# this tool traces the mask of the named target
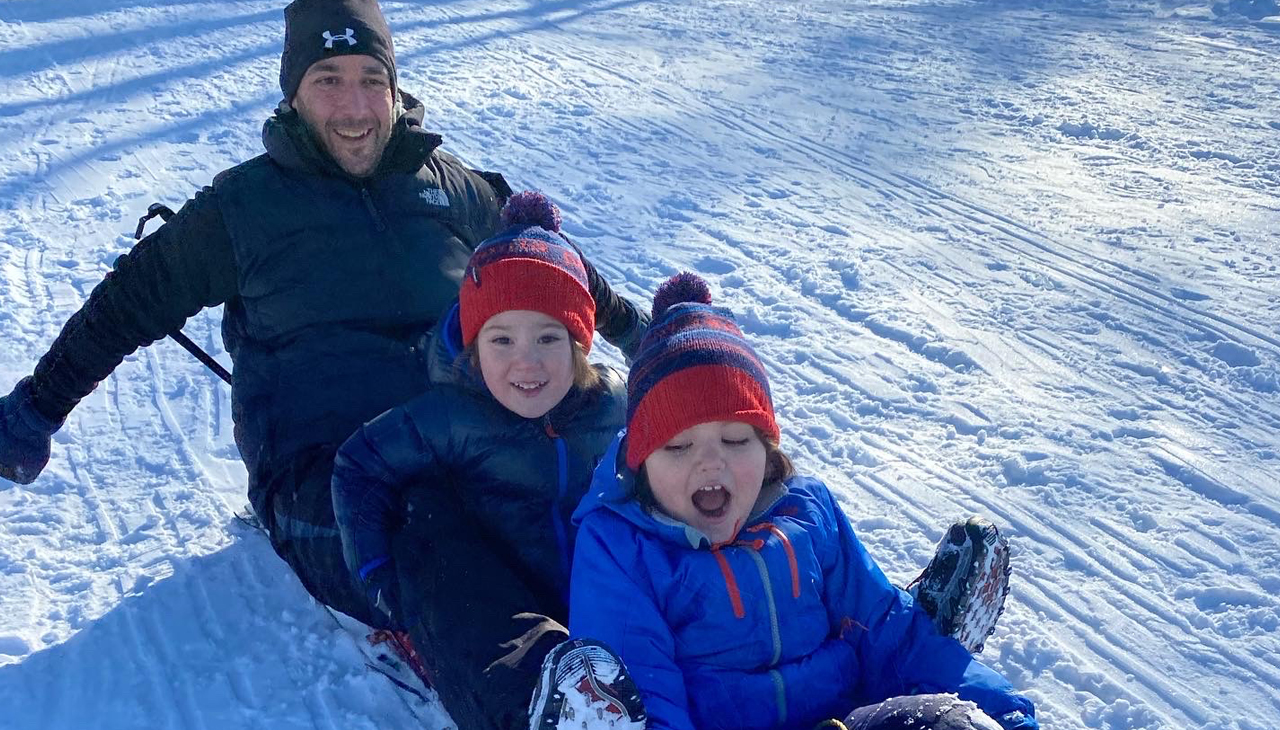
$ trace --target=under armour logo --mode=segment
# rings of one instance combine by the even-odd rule
[[[447,195],[443,190],[436,188],[426,188],[421,191],[418,197],[424,200],[427,204],[442,207],[449,207],[450,203]]]
[[[349,46],[355,46],[357,42],[354,36],[354,30],[350,28],[345,28],[345,34],[334,36],[331,32],[327,30],[323,32],[322,36],[325,40],[325,49],[333,49],[333,44],[337,41],[346,41]]]

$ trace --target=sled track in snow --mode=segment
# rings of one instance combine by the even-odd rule
[[[1122,556],[1106,557],[1097,550],[1101,545],[1066,527],[1061,519],[1033,514],[1010,500],[992,500],[970,490],[964,480],[957,475],[930,467],[906,450],[882,442],[879,447],[928,474],[930,484],[939,483],[946,489],[935,491],[932,498],[954,503],[957,516],[969,508],[948,495],[957,494],[978,503],[985,514],[997,516],[997,523],[1042,546],[1062,546],[1062,551],[1072,551],[1071,561],[1085,565],[1084,575],[1104,581],[1115,595],[1126,595],[1136,607],[1147,611],[1148,619],[1129,615],[1117,615],[1130,629],[1122,631],[1111,621],[1085,614],[1066,598],[1074,592],[1065,587],[1055,567],[1053,577],[1024,560],[1015,561],[1014,592],[1029,604],[1029,609],[1063,619],[1107,665],[1129,675],[1170,708],[1203,725],[1213,717],[1208,711],[1190,699],[1195,693],[1178,686],[1167,668],[1145,663],[1142,640],[1132,637],[1134,629],[1142,635],[1155,637],[1169,647],[1196,641],[1212,654],[1225,660],[1239,673],[1232,678],[1246,685],[1257,681],[1274,707],[1280,710],[1280,669],[1263,658],[1245,654],[1193,625],[1144,587],[1139,569],[1120,568],[1115,561]],[[927,511],[920,508],[920,494],[910,493],[872,473],[855,477],[854,483],[874,496],[892,501],[927,533],[934,529]],[[1033,595],[1022,595],[1021,581],[1035,589]],[[1085,553],[1078,546],[1093,545],[1092,551]],[[1108,552],[1116,550],[1116,546],[1106,546]],[[1218,708],[1220,712],[1238,708]]]

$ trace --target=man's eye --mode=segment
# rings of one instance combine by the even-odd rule
[[[376,87],[383,87],[388,86],[388,82],[384,79],[375,77],[365,78],[365,84],[369,86]]]

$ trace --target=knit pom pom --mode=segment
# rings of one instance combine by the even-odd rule
[[[694,302],[704,304],[711,304],[712,299],[708,285],[702,278],[691,272],[681,272],[663,283],[658,289],[655,295],[651,319],[655,321],[664,314],[669,307],[681,303]]]
[[[505,227],[522,226],[537,226],[552,232],[559,232],[562,218],[558,207],[543,194],[535,191],[525,191],[511,196],[501,212],[501,221]]]

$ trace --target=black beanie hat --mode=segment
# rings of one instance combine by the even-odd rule
[[[291,102],[308,68],[316,62],[328,57],[343,55],[366,55],[381,61],[389,72],[393,98],[397,89],[394,50],[390,30],[376,0],[294,0],[285,9],[285,41],[281,59],[280,84],[285,100]]]

